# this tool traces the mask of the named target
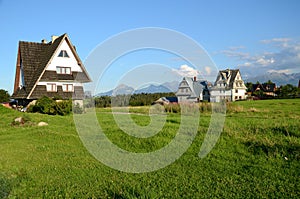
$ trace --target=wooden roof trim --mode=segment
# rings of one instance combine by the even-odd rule
[[[63,37],[60,42],[59,44],[51,56],[47,63],[42,72],[39,76],[39,77],[33,86],[28,96],[27,95],[27,99],[30,99],[31,96],[36,87],[38,82],[39,82],[43,75],[46,69],[51,62],[53,60],[54,56],[61,45],[66,36],[66,33],[62,35]],[[59,38],[60,37],[56,38],[59,39]]]
[[[77,52],[71,42],[68,35],[66,34],[65,33],[66,37],[65,38],[72,52],[75,57],[76,61],[77,59],[78,64],[87,77],[89,81],[87,82],[91,82],[92,81],[82,62],[79,56],[78,56]]]
[[[18,46],[18,52],[16,66],[16,72],[14,86],[14,93],[16,93],[18,89],[19,85],[17,84],[19,84],[21,73],[20,75],[21,61],[20,46]]]

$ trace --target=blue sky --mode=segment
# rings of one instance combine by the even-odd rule
[[[34,0],[22,1],[0,0],[0,24],[1,28],[0,35],[1,40],[0,51],[0,88],[12,92],[13,88],[18,42],[20,40],[39,42],[43,38],[50,40],[51,35],[60,35],[67,32],[75,46],[76,45],[79,56],[84,61],[96,46],[108,38],[121,32],[136,28],[149,27],[158,27],[170,29],[183,33],[201,44],[211,57],[219,69],[230,68],[240,68],[243,76],[252,76],[273,71],[291,73],[300,72],[300,0],[251,0],[245,1],[235,0],[215,0],[205,1],[199,0],[169,1],[156,0],[148,1],[135,1],[131,0],[121,1],[82,1],[60,0],[42,1]],[[169,65],[180,72],[187,63],[177,62],[164,54],[156,60]],[[134,64],[125,58],[123,63],[118,63],[120,66]],[[119,70],[116,66],[108,75],[112,76]],[[101,90],[108,90],[112,85],[107,84]],[[164,57],[169,60],[160,61]]]

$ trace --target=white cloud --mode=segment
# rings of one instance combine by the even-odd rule
[[[275,63],[275,61],[273,57],[269,58],[267,58],[264,56],[260,57],[256,60],[256,62],[255,63],[262,66],[267,66],[271,64]]]
[[[245,49],[245,47],[243,46],[233,46],[229,47],[229,50],[235,51],[236,50]]]
[[[225,50],[221,51],[221,53],[227,55],[225,56],[241,59],[246,59],[250,56],[249,53],[241,52],[236,51],[239,49],[228,49],[230,50]]]
[[[285,43],[291,41],[291,39],[289,38],[272,38],[274,39],[265,40],[261,40],[262,43],[266,44],[279,42],[280,43]]]
[[[191,77],[198,76],[200,74],[199,71],[198,71],[195,69],[185,64],[183,65],[181,65],[179,69],[173,69],[174,72],[181,76]]]
[[[266,72],[273,73],[271,72],[282,73],[290,73],[290,70],[288,69],[284,69],[286,70],[269,70]]]

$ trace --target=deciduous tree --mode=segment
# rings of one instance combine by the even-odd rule
[[[0,90],[0,103],[3,102],[8,102],[10,98],[10,96],[8,92],[8,91],[1,89]]]

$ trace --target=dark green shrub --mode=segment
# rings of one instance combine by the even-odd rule
[[[55,105],[55,101],[52,99],[48,97],[45,96],[37,100],[36,104],[31,108],[32,112],[37,112],[45,114],[54,115],[55,115],[55,108],[54,110]]]
[[[62,115],[62,116],[70,114],[72,110],[72,101],[70,100],[66,100],[68,101],[61,101],[55,102],[55,107],[54,105],[55,113],[55,114]]]
[[[29,112],[36,112],[51,115],[67,115],[71,113],[72,109],[72,101],[70,100],[64,100],[56,101],[48,97],[45,96],[39,99],[38,99],[35,105],[31,106],[26,110]]]

